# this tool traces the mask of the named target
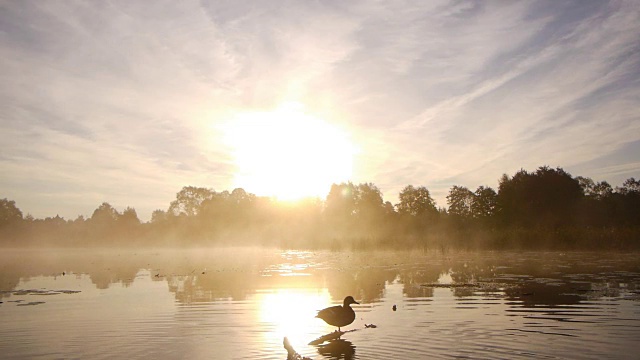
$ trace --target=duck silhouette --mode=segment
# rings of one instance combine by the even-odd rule
[[[350,324],[354,321],[355,317],[355,311],[349,306],[352,304],[360,304],[356,302],[352,296],[347,296],[344,300],[342,306],[334,306],[323,309],[319,311],[316,317],[324,320],[327,324],[338,327],[338,331],[342,331],[339,329]]]

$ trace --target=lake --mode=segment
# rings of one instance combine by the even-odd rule
[[[287,351],[282,347],[285,335],[298,354],[314,359],[448,359],[457,358],[506,359],[637,359],[640,334],[640,261],[637,253],[475,252],[371,251],[301,251],[254,248],[220,248],[212,249],[0,250],[0,357],[7,359],[92,359],[135,358],[162,359],[287,359]],[[308,343],[336,329],[314,317],[318,309],[339,304],[350,294],[361,304],[353,306],[357,316],[341,339],[315,346]]]

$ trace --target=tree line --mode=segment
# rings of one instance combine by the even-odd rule
[[[141,223],[134,208],[128,207],[120,212],[106,202],[97,207],[91,217],[66,220],[58,216],[36,219],[29,215],[24,216],[13,200],[0,199],[0,244],[7,246],[98,246],[125,245],[158,246],[233,244],[265,244],[289,247],[332,248],[401,247],[489,249],[515,248],[530,249],[619,249],[640,248],[640,181],[633,178],[626,180],[621,187],[614,188],[605,181],[597,182],[585,177],[574,177],[561,168],[543,166],[533,171],[520,170],[512,176],[502,175],[497,190],[487,186],[479,186],[475,191],[460,185],[452,185],[447,196],[447,207],[439,207],[426,187],[409,185],[403,188],[395,205],[385,200],[379,188],[371,183],[354,184],[350,182],[332,185],[325,199],[309,199],[294,203],[282,203],[267,197],[259,197],[240,188],[229,191],[217,192],[209,188],[184,186],[167,208],[153,211],[150,222]]]

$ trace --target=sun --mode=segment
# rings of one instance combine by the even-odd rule
[[[304,111],[303,105],[296,103],[286,103],[272,111],[240,113],[225,126],[225,140],[232,150],[234,162],[237,169],[233,184],[257,195],[274,197],[280,200],[296,200],[309,197],[324,197],[328,192],[331,185],[351,179],[355,149],[345,131]]]

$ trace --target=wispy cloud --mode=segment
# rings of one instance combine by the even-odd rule
[[[541,13],[535,7],[519,6],[497,26],[491,21],[501,9],[474,11],[462,26],[446,29],[452,34],[467,34],[459,29],[472,22],[475,30],[484,35],[475,37],[475,46],[490,51],[480,52],[462,47],[457,50],[458,58],[477,66],[467,65],[467,71],[454,78],[455,65],[439,73],[431,72],[428,79],[438,84],[454,79],[453,83],[462,87],[445,87],[443,99],[430,103],[426,100],[422,111],[399,121],[380,143],[394,144],[386,149],[394,153],[382,167],[387,174],[395,174],[398,179],[433,184],[441,204],[448,188],[455,182],[473,187],[487,183],[494,185],[501,172],[512,172],[522,167],[531,168],[544,164],[570,167],[575,164],[595,159],[638,138],[638,112],[632,104],[638,99],[639,48],[634,34],[638,29],[638,7],[631,3],[612,3],[587,8],[562,6],[558,13],[548,10]],[[426,82],[421,84],[426,92],[436,89]],[[620,181],[620,174],[611,173],[615,180]],[[456,35],[453,39],[464,39],[464,35]],[[582,17],[572,14],[580,10]],[[511,39],[505,40],[505,32]]]

